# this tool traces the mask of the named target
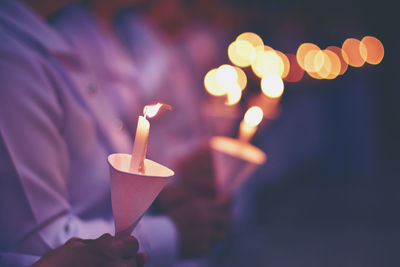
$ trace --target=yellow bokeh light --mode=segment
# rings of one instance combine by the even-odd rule
[[[300,67],[304,70],[306,70],[305,65],[305,59],[309,52],[313,50],[320,50],[320,49],[317,45],[310,43],[302,43],[304,44],[300,45],[297,51],[296,56],[297,61]]]
[[[233,86],[227,91],[227,96],[226,105],[234,105],[238,103],[239,103],[240,100],[242,95],[242,91],[238,84],[237,84]]]
[[[227,105],[233,105],[239,102],[241,98],[242,93],[247,83],[247,79],[245,73],[240,68],[226,64],[219,66],[219,68],[210,70],[206,75],[204,79],[204,84],[207,92],[214,96],[222,96],[227,95]]]
[[[263,40],[257,34],[249,32],[241,34],[237,37],[235,41],[230,44],[228,48],[228,56],[232,63],[240,67],[246,67],[251,65],[255,61],[256,57],[257,51],[263,50]]]
[[[246,112],[244,116],[244,119],[245,123],[249,125],[254,127],[258,125],[262,120],[263,116],[263,112],[261,108],[257,106],[251,106]]]
[[[252,69],[255,74],[260,78],[261,78],[266,75],[272,73],[276,74],[281,77],[282,77],[283,74],[285,69],[284,67],[284,63],[280,56],[273,50],[270,50],[266,51],[258,51],[256,59],[252,65]]]
[[[319,50],[314,60],[315,69],[317,69],[317,73],[319,77],[324,79],[328,77],[330,73],[331,69],[331,63],[330,59],[326,53],[322,50]]]
[[[237,82],[238,84],[242,91],[243,90],[244,90],[247,84],[247,77],[245,73],[242,69],[238,67],[234,67],[234,68],[237,73]]]
[[[337,54],[327,49],[325,50],[324,51],[325,55],[329,58],[330,65],[330,69],[328,75],[324,78],[328,79],[332,79],[336,78],[339,74],[341,69],[341,62]],[[323,69],[327,69],[329,67],[325,66],[324,65]]]
[[[227,64],[223,64],[225,65],[222,65],[218,68],[216,73],[216,77],[218,84],[222,86],[223,88],[228,89],[233,86],[237,85],[238,75],[237,77],[237,72],[233,66]]]
[[[271,98],[276,98],[280,97],[283,93],[284,88],[284,84],[281,77],[278,75],[274,73],[269,73],[264,76],[261,81],[261,88],[263,93],[267,96]]]
[[[327,64],[326,60],[329,60],[326,55],[322,50],[321,50],[316,53],[313,64],[314,65],[314,69],[318,72],[322,69],[325,64]],[[329,65],[329,62],[328,63]]]
[[[211,69],[205,76],[204,81],[204,85],[208,93],[214,96],[222,96],[226,94],[226,89],[219,84],[217,80],[217,69]]]
[[[366,54],[362,53],[362,51],[361,50],[361,54],[363,58],[367,63],[377,65],[375,64],[379,64],[382,60],[384,56],[384,47],[382,43],[376,38],[371,36],[365,36],[361,41],[361,42],[364,46],[366,49]]]
[[[241,42],[234,41],[229,45],[228,50],[228,56],[231,62],[236,65],[240,67],[246,67],[250,65],[254,59],[255,57],[255,52],[253,47],[249,43],[244,41],[239,41]],[[246,54],[250,54],[250,58],[241,56]],[[241,52],[238,51],[240,50]]]
[[[255,60],[256,56],[256,49],[248,42],[244,40],[236,40],[236,47],[235,45],[236,51],[240,57],[245,59],[249,62],[248,66],[249,65]]]
[[[365,45],[358,40],[353,38],[349,38],[344,41],[344,42],[342,46],[342,54],[345,61],[351,66],[356,67],[360,67],[364,65],[365,61],[365,59],[363,59],[363,55],[365,58],[367,54],[367,50],[365,46]]]
[[[261,37],[258,35],[252,32],[247,32],[240,34],[236,39],[237,41],[241,40],[249,42],[252,46],[252,47],[256,49],[261,48],[264,46],[264,43]]]

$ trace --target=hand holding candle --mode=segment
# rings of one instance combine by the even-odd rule
[[[237,139],[225,137],[215,137],[210,140],[213,161],[216,177],[216,184],[221,194],[230,195],[234,193],[252,174],[258,167],[265,163],[266,159],[266,156],[264,152],[258,148],[250,144],[249,142],[254,135],[257,129],[257,126],[261,121],[263,117],[263,112],[261,108],[257,106],[252,106],[245,114],[244,118],[240,124],[239,134],[239,138]]]
[[[249,142],[254,135],[257,129],[257,126],[261,121],[263,117],[263,112],[261,108],[257,106],[252,106],[254,107],[249,108],[245,114],[244,118],[240,124],[239,134],[239,138],[240,140],[245,142]]]
[[[146,158],[147,147],[150,124],[146,117],[154,117],[164,104],[158,104],[144,107],[144,116],[139,116],[135,140],[132,155],[119,153],[113,154],[108,156],[108,162],[110,166],[111,192],[111,199],[116,231],[117,234],[130,234],[144,213],[167,183],[170,178],[174,175],[173,171],[164,166]]]

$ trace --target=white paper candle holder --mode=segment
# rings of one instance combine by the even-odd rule
[[[110,166],[111,192],[111,198],[115,224],[116,234],[126,233],[130,234],[142,216],[150,206],[160,192],[173,176],[174,172],[168,168],[146,158],[144,162],[145,166],[145,173],[138,173],[129,171],[130,166],[131,154],[112,154],[108,156],[108,162]]]

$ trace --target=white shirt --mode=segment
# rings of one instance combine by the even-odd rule
[[[84,238],[96,238],[106,232],[112,233],[114,229],[110,204],[108,168],[106,158],[108,154],[116,151],[124,138],[129,143],[129,137],[117,127],[112,127],[114,115],[118,116],[101,91],[93,88],[91,78],[69,45],[61,37],[24,5],[15,0],[0,0],[0,190],[0,249],[2,264],[12,265],[8,261],[13,258],[21,262],[22,255],[42,255],[48,250],[59,246],[73,236]],[[157,258],[166,264],[173,259],[176,249],[176,229],[170,220],[164,217],[158,218],[146,218],[144,223],[139,224],[139,242],[149,248],[150,263],[157,263]]]

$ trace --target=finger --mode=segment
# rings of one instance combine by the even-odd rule
[[[86,241],[80,238],[74,237],[72,238],[71,238],[64,244],[67,246],[71,246],[75,247],[84,246],[86,242]]]
[[[136,257],[137,264],[138,266],[142,266],[146,263],[148,259],[147,254],[143,253],[138,253]]]
[[[128,235],[121,235],[114,240],[112,250],[111,250],[116,257],[120,257],[124,259],[133,258],[135,258],[138,250],[139,250],[139,245],[138,241],[135,237]]]

